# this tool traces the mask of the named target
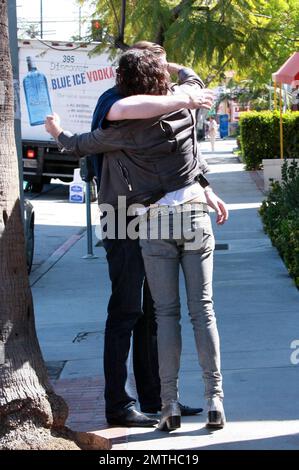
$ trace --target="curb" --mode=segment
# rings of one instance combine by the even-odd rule
[[[86,228],[82,228],[77,234],[73,235],[67,240],[57,249],[52,253],[49,258],[45,261],[31,274],[29,278],[30,282],[30,287],[33,287],[57,262],[85,235]]]
[[[254,170],[252,171],[248,171],[249,174],[251,178],[256,185],[257,189],[265,195],[266,195],[266,192],[264,188],[264,180],[262,174],[261,176],[262,171]]]

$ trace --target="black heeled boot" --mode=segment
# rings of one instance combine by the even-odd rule
[[[223,401],[221,397],[216,396],[209,399],[208,400],[208,418],[207,422],[206,427],[214,429],[221,429],[225,426],[226,420],[223,405]]]
[[[181,412],[179,404],[176,400],[172,400],[164,406],[162,408],[161,418],[158,427],[161,431],[172,431],[181,427]]]

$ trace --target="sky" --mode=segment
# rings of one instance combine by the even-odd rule
[[[29,23],[36,23],[40,29],[40,21],[41,17],[40,12],[42,3],[43,17],[43,39],[68,41],[73,36],[79,34],[79,7],[76,0],[16,0],[17,6],[18,25],[20,26],[23,20],[27,21]],[[87,17],[91,14],[86,6],[81,9],[81,14],[82,18]],[[86,24],[81,24],[81,34],[84,35],[90,23],[88,19]]]

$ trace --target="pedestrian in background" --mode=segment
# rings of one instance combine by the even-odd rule
[[[210,117],[208,129],[208,132],[211,144],[211,149],[213,153],[215,150],[215,142],[218,130],[218,125],[214,117]]]

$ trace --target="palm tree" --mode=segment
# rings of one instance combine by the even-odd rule
[[[0,197],[0,449],[79,449],[73,440],[81,439],[83,433],[73,433],[65,427],[68,410],[66,403],[60,396],[56,395],[49,381],[36,334],[32,296],[27,273],[24,236],[19,189],[18,164],[14,134],[14,109],[12,69],[10,60],[7,11],[7,0],[1,0],[0,5],[0,22],[1,26],[0,47]],[[107,442],[100,437],[100,448],[107,448]]]

